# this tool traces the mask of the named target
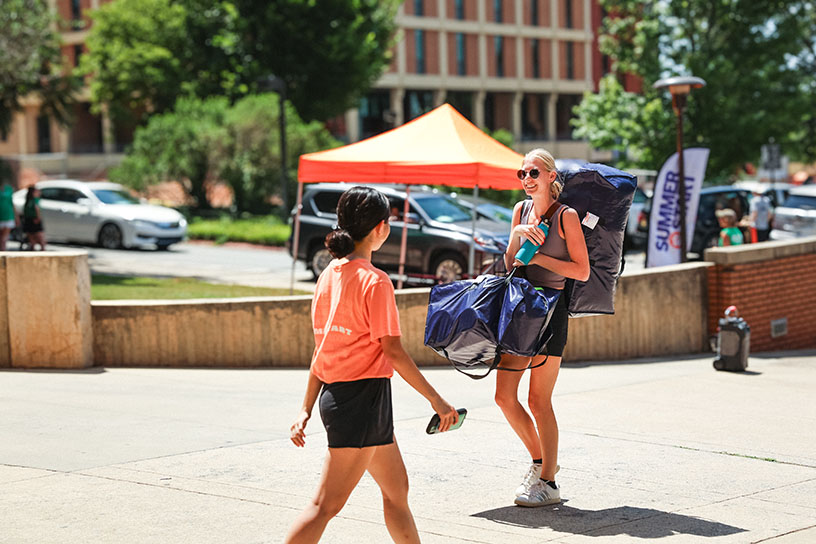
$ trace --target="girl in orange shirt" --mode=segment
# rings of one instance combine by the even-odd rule
[[[319,277],[312,305],[312,318],[316,344],[302,409],[291,429],[291,440],[297,447],[305,446],[305,428],[319,393],[321,417],[328,435],[328,452],[316,497],[293,524],[285,542],[289,544],[318,542],[327,524],[342,508],[366,469],[381,488],[386,525],[393,540],[402,543],[419,543],[419,536],[407,501],[408,483],[407,473],[393,433],[390,380],[394,369],[415,389],[427,399],[441,419],[440,430],[446,430],[459,419],[456,410],[439,395],[423,376],[402,346],[393,286],[387,274],[371,265],[371,254],[382,246],[390,232],[388,199],[376,189],[354,186],[341,196],[337,209],[338,227],[326,237],[326,246],[335,258]]]

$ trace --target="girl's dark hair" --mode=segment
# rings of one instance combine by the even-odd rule
[[[25,202],[27,204],[34,198],[34,194],[37,190],[35,186],[31,185],[28,189],[26,193],[26,197]]]
[[[355,186],[346,191],[341,195],[337,207],[337,223],[338,227],[326,236],[325,245],[334,258],[343,258],[354,250],[355,244],[364,238],[381,222],[388,219],[390,212],[389,202],[386,196],[378,190],[369,187]]]

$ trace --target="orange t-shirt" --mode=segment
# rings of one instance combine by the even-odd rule
[[[311,371],[324,383],[344,382],[370,378],[390,378],[393,374],[393,366],[386,360],[380,340],[384,336],[401,336],[398,313],[392,284],[386,273],[376,268],[366,259],[355,259],[350,261],[333,260],[320,276],[317,282],[311,309],[316,348],[311,365]]]

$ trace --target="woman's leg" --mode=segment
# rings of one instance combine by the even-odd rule
[[[502,411],[509,424],[519,437],[530,454],[532,459],[541,459],[540,439],[533,420],[518,399],[518,388],[523,372],[517,372],[496,370],[496,386],[495,401]],[[503,355],[499,367],[520,369],[528,366],[530,358],[507,355]]]
[[[408,477],[400,451],[395,440],[392,444],[377,447],[368,468],[369,472],[379,486],[382,493],[385,522],[392,539],[395,543],[404,544],[418,544],[420,540],[414,520],[408,504]]]
[[[340,511],[367,468],[375,452],[375,446],[365,448],[329,448],[326,458],[317,494],[310,505],[303,511],[292,526],[285,541],[286,544],[314,543],[318,542],[328,522]]]
[[[0,229],[0,251],[5,251],[7,242],[11,229],[5,227]]]
[[[552,394],[561,364],[561,357],[549,356],[545,364],[531,370],[530,385],[528,404],[537,424],[542,462],[541,478],[554,481],[557,463],[558,441],[558,427],[552,404]],[[547,356],[537,356],[533,362],[533,366],[544,360]]]

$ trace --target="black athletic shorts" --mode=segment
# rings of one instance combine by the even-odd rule
[[[540,353],[560,357],[562,357],[567,338],[568,328],[568,291],[564,289],[559,297],[548,325],[548,333],[552,334],[544,349]]]
[[[320,394],[319,407],[322,420],[328,436],[328,447],[333,448],[359,448],[389,444],[393,443],[393,420],[390,378],[373,378],[347,382],[338,382],[324,385]]]

